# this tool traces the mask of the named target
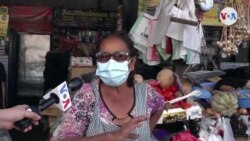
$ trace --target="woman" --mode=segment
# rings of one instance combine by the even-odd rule
[[[152,136],[151,131],[155,126],[163,110],[164,102],[163,98],[145,83],[139,84],[133,84],[133,77],[137,56],[137,50],[133,48],[133,42],[125,35],[116,33],[108,36],[103,39],[98,47],[98,53],[96,54],[97,66],[96,74],[100,79],[95,80],[89,84],[84,84],[81,89],[76,92],[73,101],[73,105],[67,113],[63,122],[59,127],[57,131],[57,135],[53,138],[58,141],[96,141],[100,140],[113,141],[134,140],[143,141],[150,141],[155,140]]]

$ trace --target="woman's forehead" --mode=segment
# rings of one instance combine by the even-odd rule
[[[113,51],[111,52],[120,51],[127,51],[129,50],[126,43],[121,39],[116,37],[111,37],[106,39],[102,42],[102,43],[100,47],[100,51]]]

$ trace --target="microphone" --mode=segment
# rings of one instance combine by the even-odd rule
[[[39,105],[40,110],[42,110],[42,111],[47,108],[53,104],[58,108],[63,111],[65,112],[68,108],[69,109],[72,105],[71,101],[68,87],[66,82],[64,82],[62,83],[58,86],[46,94],[46,95],[42,98],[47,99],[47,100],[43,102],[43,103]]]
[[[68,87],[66,82],[64,82],[52,90],[47,93],[44,97],[42,98],[47,99],[37,106],[39,107],[31,106],[27,109],[26,110],[34,112],[40,115],[42,111],[43,111],[49,107],[54,104],[55,106],[64,112],[68,110],[72,105],[71,101]],[[15,122],[15,127],[16,125],[19,129],[23,130],[30,126],[32,124],[32,120],[27,118],[25,118],[19,121]],[[78,86],[72,85],[72,86],[76,87],[80,87]]]

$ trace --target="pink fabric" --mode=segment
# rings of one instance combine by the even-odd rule
[[[60,140],[66,137],[83,136],[85,136],[88,126],[90,122],[90,119],[93,113],[92,108],[93,110],[95,99],[95,97],[93,93],[89,84],[85,84],[78,92],[77,91],[74,98],[72,101],[73,106],[67,111],[66,116],[63,122],[59,127],[56,133],[55,133],[51,139],[51,141]],[[152,87],[148,85],[147,94],[148,95],[147,102],[147,111],[148,115],[152,115],[154,113],[163,109],[164,107],[164,101],[160,94],[157,93]],[[108,123],[112,123],[112,116],[109,112],[107,108],[101,100],[100,100],[98,104],[99,104],[101,119],[102,120]],[[132,110],[132,116],[135,111],[136,110]],[[98,81],[94,84],[98,85]]]
[[[173,139],[173,141],[201,141],[199,139],[193,136],[190,132],[191,131],[184,131],[186,132],[179,133],[172,137]]]

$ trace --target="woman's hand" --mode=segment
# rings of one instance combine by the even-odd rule
[[[116,131],[111,134],[111,140],[114,141],[122,141],[126,139],[126,138],[135,139],[139,138],[139,135],[132,133],[131,134],[132,130],[133,130],[141,125],[142,122],[148,119],[148,117],[146,116],[139,116],[137,117],[136,117],[132,119],[127,123],[122,126],[120,130]]]

